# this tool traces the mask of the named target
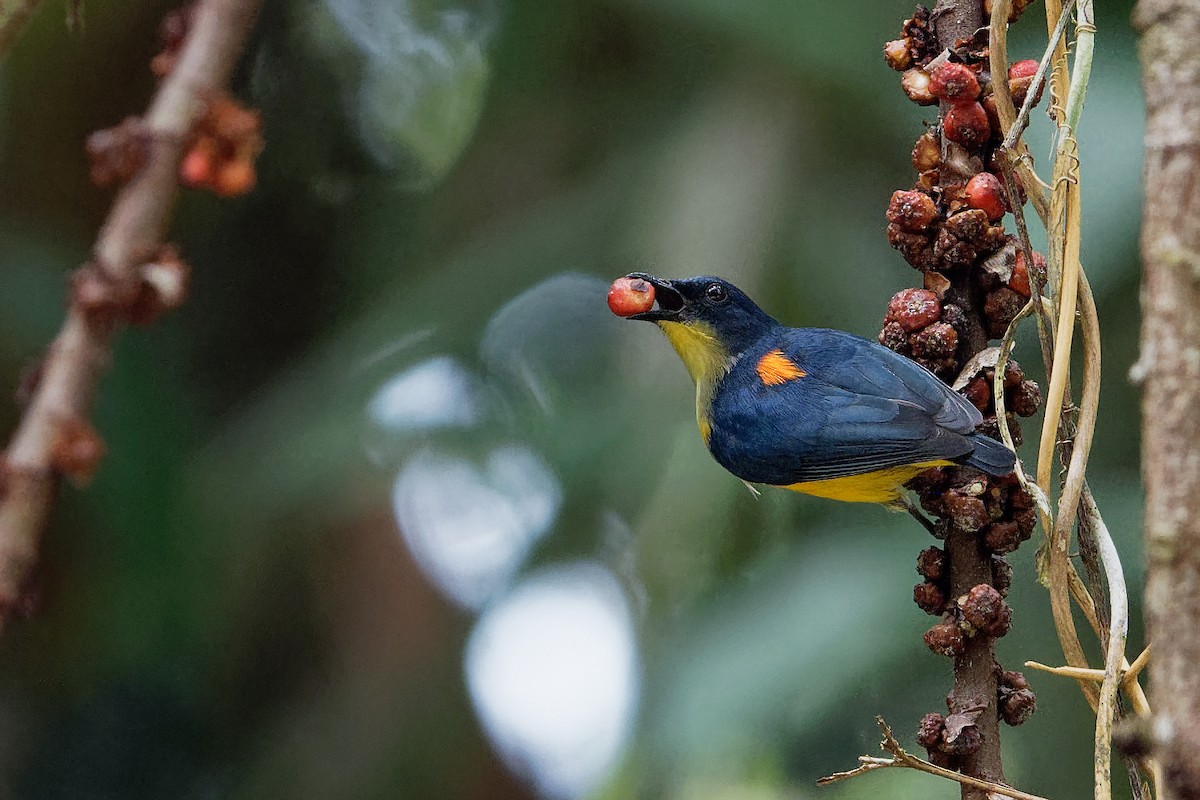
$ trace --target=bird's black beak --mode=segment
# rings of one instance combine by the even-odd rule
[[[627,278],[644,280],[652,285],[655,291],[655,302],[651,310],[628,317],[628,319],[648,321],[679,321],[685,306],[685,301],[679,291],[675,289],[670,281],[658,278],[646,273],[635,272],[627,274]]]

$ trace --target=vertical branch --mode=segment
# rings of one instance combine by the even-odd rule
[[[1007,409],[1025,417],[1037,412],[1041,393],[1012,360],[1001,365],[988,340],[1000,337],[1028,302],[1035,273],[1031,257],[1020,258],[1018,239],[1006,233],[1001,220],[1012,205],[1004,194],[994,157],[1001,133],[991,89],[1009,77],[990,73],[983,0],[940,0],[930,13],[921,8],[902,27],[902,39],[885,44],[885,59],[904,74],[900,82],[909,98],[925,106],[941,101],[937,125],[918,139],[912,158],[919,175],[914,189],[894,193],[887,213],[889,242],[923,275],[924,288],[905,290],[893,296],[879,341],[918,361],[963,391],[984,417],[980,430],[998,438],[1002,424],[1020,437],[1016,420],[1000,419]],[[1021,673],[1002,670],[995,658],[995,642],[1011,625],[1011,610],[1004,601],[1012,571],[1003,557],[1030,537],[1035,523],[1034,503],[1015,475],[999,476],[962,468],[929,471],[912,484],[925,510],[940,518],[934,529],[945,545],[922,552],[917,568],[926,581],[914,589],[914,599],[923,610],[942,617],[925,635],[926,644],[937,653],[953,657],[954,684],[946,699],[949,714],[930,713],[923,718],[917,738],[933,762],[995,784],[1004,781],[999,722],[1019,725],[1035,710],[1035,697]],[[988,792],[964,784],[961,795],[970,800],[984,800]]]
[[[995,782],[1004,782],[1000,735],[1000,723],[997,706],[998,684],[994,637],[976,636],[967,640],[963,652],[954,658],[954,687],[951,694],[962,703],[970,702],[984,706],[976,721],[981,737],[980,748],[973,754],[963,759],[960,769],[965,774]],[[951,596],[958,597],[971,591],[974,586],[994,584],[991,555],[982,548],[977,533],[953,523],[945,540],[945,548],[951,568]],[[985,23],[982,0],[939,0],[933,10],[933,24],[939,47],[952,48],[957,40],[968,38]],[[968,345],[973,356],[987,346],[984,322],[977,303],[963,302],[964,313],[980,320],[970,328],[980,332]],[[965,270],[951,278],[952,285],[968,298],[975,292],[970,272]],[[986,800],[988,793],[963,785],[961,789],[962,800]]]
[[[1142,460],[1145,489],[1146,607],[1149,635],[1154,644],[1152,687],[1158,719],[1156,750],[1163,769],[1162,799],[1175,800],[1200,796],[1200,659],[1200,494],[1200,323],[1200,196],[1196,189],[1200,176],[1200,42],[1200,7],[1183,0],[1139,0],[1134,19],[1141,32],[1140,50],[1147,111],[1144,172],[1145,200],[1141,246],[1144,267],[1141,294],[1143,320],[1141,351],[1135,374],[1144,378]]]

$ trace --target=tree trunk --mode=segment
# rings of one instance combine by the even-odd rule
[[[997,675],[994,637],[983,635],[968,638],[963,652],[954,658],[954,687],[949,696],[950,711],[955,714],[971,708],[981,709],[975,722],[981,736],[981,744],[975,752],[962,758],[960,770],[965,774],[995,782],[1004,781],[997,702]],[[991,554],[982,547],[979,533],[964,530],[952,525],[944,542],[951,569],[951,598],[966,595],[975,586],[994,583]],[[968,38],[986,23],[982,0],[939,0],[933,9],[931,23],[940,48],[953,47],[957,40]],[[969,321],[968,350],[972,356],[987,347],[988,341],[977,300],[971,300],[979,294],[972,284],[974,278],[969,270],[962,270],[951,278],[951,298],[956,299]],[[961,791],[962,800],[986,800],[986,791],[963,785]]]
[[[1149,635],[1154,647],[1151,669],[1153,697],[1157,715],[1155,751],[1163,766],[1162,800],[1200,797],[1200,482],[1200,186],[1200,6],[1187,0],[1140,0],[1133,18],[1142,35],[1140,45],[1147,110],[1144,177],[1146,190],[1141,245],[1143,261],[1142,302],[1142,346],[1137,373],[1144,379],[1142,463],[1146,494],[1145,541],[1147,556],[1146,610]]]

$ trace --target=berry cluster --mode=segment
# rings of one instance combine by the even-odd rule
[[[985,28],[945,49],[938,47],[929,11],[921,5],[902,26],[901,37],[884,45],[887,64],[901,73],[901,88],[916,104],[940,107],[940,120],[917,139],[911,157],[917,176],[913,187],[893,193],[886,212],[888,241],[922,276],[923,287],[902,290],[891,298],[879,337],[880,343],[917,361],[960,390],[984,417],[980,432],[1000,438],[993,391],[996,359],[979,355],[988,338],[1000,338],[1044,279],[1045,261],[1035,253],[1030,264],[1015,237],[1004,230],[1004,217],[1026,201],[1019,182],[1007,192],[995,158],[1002,134],[996,109]],[[924,549],[916,566],[922,580],[912,591],[916,605],[939,620],[923,636],[932,652],[959,660],[993,656],[984,643],[1008,633],[1013,614],[1006,600],[1013,571],[1003,556],[1030,538],[1037,519],[1033,503],[1015,476],[995,477],[966,468],[934,469],[924,472],[908,485],[918,494],[922,508],[937,519],[932,529],[948,546]],[[996,697],[965,696],[991,693],[957,688],[946,698],[950,714],[930,713],[921,722],[918,738],[934,762],[954,769],[980,748],[983,735],[975,722],[993,702],[1000,717],[1013,726],[1022,723],[1037,706],[1024,676],[996,666]],[[1003,375],[1006,421],[1018,444],[1021,430],[1014,416],[1034,415],[1042,402],[1038,385],[1025,377],[1018,363],[1009,361]],[[978,545],[968,547],[986,561],[985,581],[952,583],[951,555],[965,557],[959,544],[965,534]],[[1002,76],[1017,105],[1028,98],[1038,63],[1020,60]],[[1029,4],[1014,1],[1012,20]]]
[[[205,114],[198,123],[179,169],[180,182],[187,187],[209,189],[223,197],[239,196],[250,191],[256,183],[255,161],[263,146],[260,116],[258,112],[245,108],[226,95],[212,96],[207,105]]]
[[[965,318],[961,308],[951,303],[943,303],[935,291],[913,288],[898,291],[889,303],[879,341],[890,349],[912,358],[944,379],[954,378],[959,364],[958,353],[960,335],[965,335]]]
[[[1020,366],[1015,360],[1009,360],[1005,365],[1003,379],[1005,404],[1008,414],[1006,421],[1016,444],[1022,444],[1021,428],[1014,416],[1029,417],[1037,412],[1041,403],[1040,389],[1037,383],[1025,378]],[[999,438],[999,429],[994,402],[993,386],[995,369],[989,366],[981,366],[974,374],[966,378],[962,392],[984,416],[984,421],[978,429],[994,437]]]
[[[189,135],[185,154],[178,167],[179,180],[186,187],[208,189],[223,197],[240,196],[250,191],[256,183],[255,160],[263,148],[262,124],[259,112],[243,107],[225,93],[216,93],[206,98],[204,114]],[[85,148],[89,160],[91,180],[98,186],[129,181],[143,168],[150,151],[153,135],[142,118],[130,117],[117,126],[95,132],[88,137]],[[195,8],[193,4],[171,12],[165,17],[159,32],[161,51],[151,60],[151,70],[160,80],[169,75],[175,67],[191,29]]]
[[[947,697],[948,714],[934,712],[926,714],[918,724],[917,743],[928,750],[930,762],[944,768],[955,769],[959,758],[973,754],[982,745],[982,736],[976,722],[982,710],[981,703],[968,704],[959,710],[954,710],[952,698]],[[996,699],[1000,718],[1010,726],[1022,725],[1036,709],[1036,700],[1021,672],[1005,671],[996,666],[998,690]]]

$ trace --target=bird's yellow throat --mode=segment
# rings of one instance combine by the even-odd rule
[[[713,393],[717,382],[732,366],[732,357],[722,345],[711,327],[703,323],[681,323],[669,321],[657,321],[658,325],[680,357],[696,385],[696,419],[703,439],[707,443],[711,432],[710,411]]]

